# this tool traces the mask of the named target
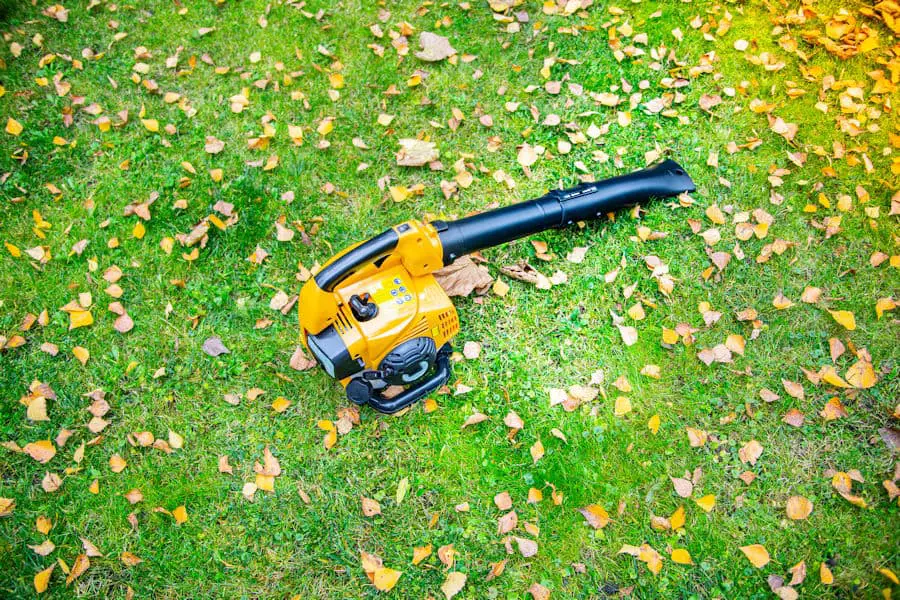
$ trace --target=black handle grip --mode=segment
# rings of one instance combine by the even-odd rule
[[[694,183],[681,166],[673,160],[667,160],[653,167],[598,182],[582,184],[568,190],[554,190],[539,198],[486,212],[456,221],[448,222],[437,221],[432,223],[438,231],[442,243],[444,264],[449,264],[462,255],[524,237],[547,229],[564,226],[579,221],[595,219],[604,214],[654,198],[670,197],[695,190]]]
[[[358,268],[392,252],[398,244],[399,236],[392,228],[362,243],[329,263],[315,275],[315,281],[317,286],[324,291],[331,292],[343,280]]]

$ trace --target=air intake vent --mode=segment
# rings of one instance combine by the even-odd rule
[[[347,318],[341,310],[338,310],[334,324],[338,332],[342,334],[348,331],[352,327],[347,319]]]
[[[454,310],[450,309],[440,314],[439,321],[442,335],[446,338],[452,337],[459,331],[459,325],[458,318]]]

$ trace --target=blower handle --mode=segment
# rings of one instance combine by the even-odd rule
[[[461,256],[553,228],[562,227],[576,222],[595,219],[607,213],[654,198],[672,197],[695,189],[694,183],[681,166],[673,160],[667,160],[657,165],[628,174],[596,182],[582,184],[566,190],[553,190],[539,198],[489,211],[451,222],[437,221],[431,223],[438,232],[442,244],[444,265],[448,265]]]

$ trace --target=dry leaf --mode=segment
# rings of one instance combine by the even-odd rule
[[[813,509],[813,504],[809,500],[802,496],[791,496],[788,500],[786,506],[786,512],[788,517],[792,520],[804,520],[810,515]]]
[[[487,271],[474,263],[469,256],[464,256],[457,259],[452,263],[435,272],[434,275],[440,285],[449,296],[467,296],[474,291],[480,295],[486,293],[492,283],[493,279]]]
[[[445,581],[441,586],[441,590],[447,600],[451,599],[459,593],[465,585],[467,580],[466,574],[459,572],[449,572]]]
[[[448,58],[457,52],[450,44],[448,38],[429,32],[424,31],[420,34],[419,41],[422,50],[415,53],[416,57],[424,61],[431,62],[436,62]]]
[[[758,569],[763,567],[771,561],[769,554],[765,547],[759,544],[754,544],[752,545],[744,546],[740,548],[745,555],[754,567]]]

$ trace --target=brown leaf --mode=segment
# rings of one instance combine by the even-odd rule
[[[436,62],[447,58],[457,53],[456,50],[451,46],[447,38],[430,32],[423,31],[420,35],[419,42],[422,50],[415,53],[416,57],[427,62]]]
[[[498,518],[498,534],[505,534],[515,529],[518,523],[518,514],[514,511],[510,511],[510,512]]]
[[[363,514],[367,517],[373,517],[381,514],[381,508],[380,504],[376,501],[370,498],[362,497],[361,500],[362,506],[362,510]]]
[[[510,494],[506,490],[495,495],[494,502],[498,509],[503,511],[507,511],[511,509],[513,504]]]
[[[29,443],[23,449],[31,458],[43,464],[48,462],[56,455],[56,449],[50,440],[41,440],[41,441]]]
[[[682,478],[676,478],[670,477],[674,488],[679,497],[686,498],[690,497],[693,491],[693,483],[689,480]]]
[[[413,138],[403,138],[399,140],[401,148],[396,154],[396,161],[398,166],[418,167],[432,162],[438,159],[440,155],[434,142],[420,140]]]
[[[810,515],[813,509],[813,504],[806,498],[802,496],[791,496],[788,500],[786,506],[786,513],[789,519],[794,520],[804,520]]]
[[[536,582],[533,582],[527,591],[531,594],[533,600],[549,600],[550,596],[550,590],[547,588]]]
[[[225,346],[220,338],[216,336],[212,336],[205,340],[202,346],[203,351],[210,356],[215,357],[225,354],[230,353],[230,350]]]
[[[479,412],[475,412],[467,418],[462,427],[463,429],[469,426],[477,424],[482,422],[488,420],[488,416],[484,414]]]
[[[76,558],[74,563],[66,579],[66,586],[67,586],[85,572],[90,566],[89,558],[84,554],[79,554]]]
[[[754,466],[763,451],[763,447],[757,440],[752,440],[739,449],[738,455],[742,463],[749,463]]]
[[[550,280],[536,269],[525,261],[521,261],[514,265],[501,267],[501,272],[513,279],[533,284],[539,289],[546,290],[551,289],[552,285]]]
[[[513,536],[513,540],[515,541],[522,556],[528,558],[537,554],[538,550],[538,545],[535,541],[525,538]]]
[[[82,544],[86,555],[89,557],[102,557],[104,556],[94,544],[85,538],[81,537]]]
[[[475,291],[479,296],[487,292],[493,280],[488,272],[474,263],[469,256],[462,256],[449,265],[435,272],[434,275],[440,285],[449,296],[467,296]]]
[[[295,350],[290,359],[289,364],[292,369],[299,371],[304,371],[313,368],[317,365],[317,361],[315,359],[308,357],[304,351],[303,347],[298,345]]]

